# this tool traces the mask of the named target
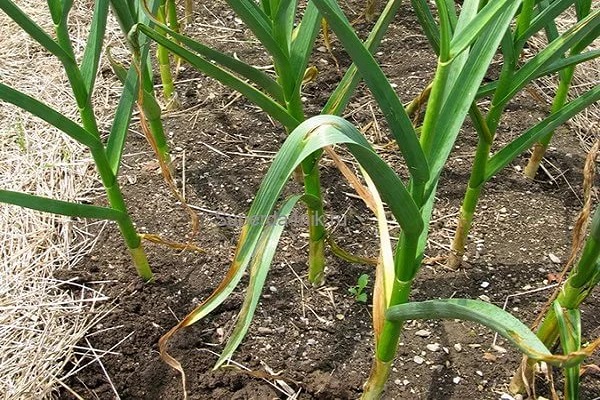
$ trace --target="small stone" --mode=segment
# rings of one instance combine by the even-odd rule
[[[460,377],[454,377],[453,379],[453,383],[456,384],[457,384],[463,379]]]
[[[415,335],[421,337],[429,337],[431,334],[431,332],[427,330],[422,329],[415,332]]]
[[[258,332],[262,334],[268,334],[273,333],[273,330],[269,328],[265,327],[258,327]]]
[[[306,343],[308,344],[306,345],[315,345],[317,343],[316,340],[312,339],[308,339]]]
[[[556,264],[560,264],[561,262],[560,258],[553,254],[554,253],[549,253],[548,256],[551,261]]]
[[[479,370],[478,371],[477,369],[476,374],[481,377],[483,376],[483,372]]]
[[[492,348],[498,352],[501,353],[506,353],[507,351],[504,347],[496,345],[493,345]]]
[[[486,281],[483,282],[479,285],[483,288],[485,288],[489,287],[490,283]]]
[[[413,359],[414,362],[419,365],[424,363],[425,360],[420,356],[415,356]]]
[[[499,211],[499,212],[504,214],[507,213],[507,209],[506,207],[502,207]]]
[[[402,383],[403,382],[399,379],[395,379],[397,380],[394,380],[394,383],[397,385],[401,385]]]
[[[462,351],[462,345],[459,343],[455,343],[453,347],[454,347],[455,351],[460,352]]]
[[[272,293],[276,293],[278,289],[274,286],[270,286],[269,289]]]
[[[479,299],[486,302],[491,302],[491,300],[489,296],[485,295],[481,294],[483,295],[478,296]]]
[[[515,400],[514,397],[506,393],[503,393],[500,398],[500,400]]]
[[[404,379],[402,382],[404,386],[407,386],[410,382],[408,380]]]
[[[432,343],[434,344],[430,344],[426,345],[426,347],[429,351],[434,352],[435,352],[439,351],[441,347],[439,343]]]
[[[343,314],[336,314],[336,318],[339,320],[343,320],[345,318]]]

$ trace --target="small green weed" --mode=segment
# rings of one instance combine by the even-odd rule
[[[359,276],[359,277],[355,286],[349,288],[348,290],[354,297],[357,302],[366,303],[367,299],[367,293],[364,291],[369,281],[369,277],[366,273]]]

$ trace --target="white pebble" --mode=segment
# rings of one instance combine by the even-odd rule
[[[415,335],[421,337],[427,337],[431,335],[431,332],[427,330],[422,329],[415,332]]]
[[[438,351],[440,348],[441,347],[439,343],[432,343],[434,344],[430,344],[426,345],[426,347],[429,351],[434,352]]]
[[[561,262],[560,258],[553,254],[554,253],[549,253],[548,256],[551,261],[556,264],[560,264]]]
[[[424,360],[425,361],[422,357],[417,355],[417,356],[414,357],[413,360],[416,364],[423,364]]]
[[[462,350],[462,345],[459,343],[457,343],[453,345],[454,349],[458,352],[461,352]]]
[[[454,377],[453,379],[453,383],[457,384],[463,379],[460,377]]]

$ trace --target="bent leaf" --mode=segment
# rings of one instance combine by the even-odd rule
[[[553,355],[543,343],[526,325],[506,311],[492,304],[478,300],[462,299],[445,299],[443,300],[431,300],[420,302],[412,302],[390,307],[386,315],[387,319],[393,321],[405,321],[411,319],[458,319],[476,322],[489,328],[501,335],[527,356],[537,361],[543,361],[555,366],[568,367],[579,364],[594,351],[600,344],[600,338],[584,349],[564,355]]]
[[[398,321],[405,321],[411,319],[458,319],[476,322],[493,330],[508,340],[524,353],[533,358],[539,355],[550,356],[550,352],[546,347],[528,327],[512,315],[500,308],[492,304],[478,300],[460,299],[447,299],[443,300],[431,300],[420,302],[413,302],[390,307],[386,315],[387,320]]]
[[[167,345],[170,338],[182,328],[193,324],[208,314],[224,301],[236,287],[250,261],[257,251],[257,247],[265,227],[265,216],[271,215],[274,207],[285,186],[295,170],[304,160],[312,156],[314,152],[326,146],[337,144],[346,144],[349,150],[371,177],[383,200],[387,202],[392,213],[404,231],[413,235],[420,235],[424,228],[419,209],[396,173],[376,154],[363,136],[353,125],[342,118],[333,116],[316,116],[300,124],[288,137],[279,151],[260,186],[249,212],[247,221],[242,229],[233,261],[224,279],[210,296],[160,339],[159,346],[163,360],[182,373],[181,364],[167,353]]]
[[[48,51],[55,55],[62,61],[69,61],[73,63],[76,61],[51,37],[14,3],[10,0],[0,0],[0,8],[15,22],[36,41]]]

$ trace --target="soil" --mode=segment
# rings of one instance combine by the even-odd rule
[[[95,348],[112,351],[66,383],[86,399],[112,399],[116,393],[123,399],[182,399],[180,376],[159,359],[157,340],[213,291],[227,271],[240,228],[222,225],[224,214],[244,215],[260,182],[285,137],[284,130],[247,101],[187,66],[180,73],[177,87],[182,103],[181,110],[166,115],[165,122],[171,141],[178,180],[184,183],[188,203],[200,207],[201,229],[194,241],[205,253],[184,252],[153,244],[145,245],[157,280],[152,285],[140,283],[116,228],[111,224],[99,233],[101,239],[92,254],[65,276],[100,289],[111,297],[115,308],[95,326],[88,339]],[[370,368],[373,352],[370,295],[366,304],[358,302],[348,290],[364,272],[373,280],[373,267],[348,263],[329,254],[325,286],[313,288],[306,282],[306,223],[299,217],[284,233],[251,328],[228,367],[211,370],[241,307],[246,281],[213,313],[174,337],[169,350],[186,369],[189,399],[272,399],[292,397],[286,389],[301,399],[357,399]],[[532,183],[519,172],[527,157],[521,157],[488,184],[481,199],[468,247],[466,269],[446,271],[442,261],[425,264],[415,283],[412,300],[455,297],[482,298],[507,309],[527,323],[532,323],[552,290],[547,288],[561,268],[569,253],[572,226],[580,207],[583,152],[573,131],[561,130],[546,158],[545,168]],[[385,399],[499,399],[521,357],[502,337],[494,342],[493,332],[469,322],[450,321],[414,321],[407,324],[385,395]],[[151,232],[183,243],[190,228],[188,217],[164,183],[145,139],[138,133],[129,136],[120,180],[131,212],[141,232]],[[429,83],[436,61],[408,6],[397,17],[376,55],[404,101],[412,99]],[[330,161],[323,159],[321,168],[328,221],[339,244],[357,254],[376,257],[377,243],[373,218]],[[433,218],[427,258],[446,255],[470,169],[476,136],[467,124],[444,171]],[[218,1],[210,8],[198,7],[192,34],[210,44],[261,66],[270,62],[231,12]],[[363,129],[378,151],[402,173],[402,159],[392,145],[382,116],[367,90],[361,86],[348,108],[347,118]],[[316,115],[342,74],[320,40],[313,62],[319,69],[318,79],[305,87],[307,115]],[[549,107],[526,93],[511,103],[499,131],[498,144],[506,143],[546,113]],[[594,311],[600,297],[596,290],[582,308],[584,342],[600,335],[600,315]],[[591,371],[582,377],[582,400],[600,397],[600,373]],[[333,48],[342,72],[350,61],[339,48]],[[302,187],[291,181],[285,194],[299,193]],[[358,18],[362,2],[355,3],[349,19]],[[362,33],[368,32],[369,24],[359,21],[354,24]],[[539,393],[549,396],[542,376],[538,385]],[[59,397],[72,398],[65,390]]]

